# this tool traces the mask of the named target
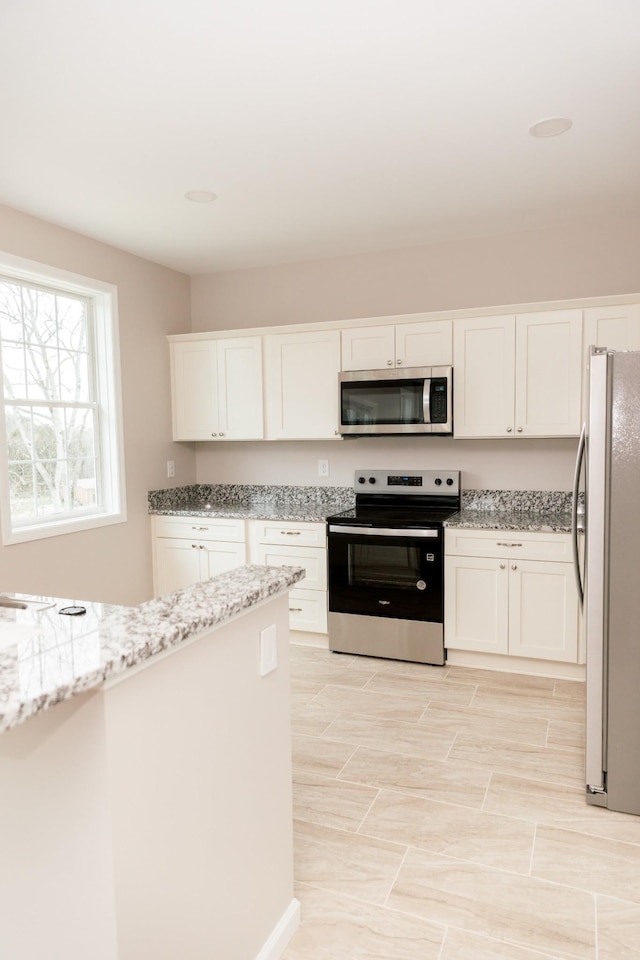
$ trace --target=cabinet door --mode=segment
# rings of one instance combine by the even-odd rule
[[[264,340],[265,368],[266,436],[270,439],[310,439],[339,437],[338,394],[338,379],[340,364],[340,332],[330,331],[266,336]]]
[[[327,633],[327,595],[325,591],[301,589],[295,588],[290,591],[289,598],[290,629],[303,632]]]
[[[499,316],[455,320],[453,325],[454,407],[454,437],[513,437],[514,416],[515,336],[515,316]]]
[[[583,410],[582,419],[585,420],[588,412],[588,379],[589,349],[591,345],[616,350],[640,350],[640,304],[589,308],[584,310],[583,360]]]
[[[578,436],[581,427],[582,310],[564,310],[520,315],[516,317],[515,416],[515,435],[523,437]]]
[[[257,544],[253,550],[252,562],[274,566],[298,566],[305,569],[305,577],[297,584],[298,588],[326,591],[327,587],[327,554],[325,549],[310,547],[296,547],[292,545],[281,545]]]
[[[155,596],[161,596],[194,584],[201,579],[201,562],[199,545],[197,541],[182,539],[156,538],[154,546],[155,552]]]
[[[199,551],[201,555],[200,579],[207,579],[242,565],[246,562],[246,549],[244,543],[210,541],[199,545]]]
[[[584,337],[585,355],[588,356],[589,346],[605,347],[614,350],[640,350],[640,305],[636,304],[627,305],[589,308],[584,310]]]
[[[217,373],[219,416],[219,439],[260,439],[264,436],[263,423],[262,355],[262,342],[261,337],[230,338],[217,341]]]
[[[508,573],[506,561],[486,558],[446,557],[445,562],[445,648],[504,654],[508,653]]]
[[[341,332],[342,368],[343,371],[380,369],[395,366],[395,329],[393,325],[383,326],[348,328]]]
[[[519,656],[576,663],[578,659],[578,605],[572,565],[566,563],[531,561],[510,562],[509,577],[509,653]]]
[[[452,324],[451,320],[417,323],[398,324],[395,329],[395,335],[396,365],[408,367],[441,366],[450,366],[452,362]]]
[[[177,341],[170,346],[173,423],[173,440],[211,440],[219,431],[218,416],[217,365],[217,352],[216,341],[211,339],[199,341]]]

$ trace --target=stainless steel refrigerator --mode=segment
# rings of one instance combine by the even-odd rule
[[[579,444],[573,496],[574,554],[579,590],[583,603],[586,643],[586,800],[615,810],[640,815],[640,352],[614,352],[592,347],[589,366],[589,414]],[[584,558],[580,563],[578,491],[583,474],[585,479]]]

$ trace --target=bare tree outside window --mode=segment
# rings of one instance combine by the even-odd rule
[[[14,525],[69,517],[95,510],[100,503],[98,414],[93,363],[92,303],[90,299],[20,282],[0,279],[0,333],[10,507]]]

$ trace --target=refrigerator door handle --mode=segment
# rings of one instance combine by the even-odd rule
[[[607,656],[606,602],[608,569],[607,556],[607,530],[608,502],[607,481],[609,465],[608,425],[610,417],[609,391],[608,387],[609,369],[607,352],[592,349],[590,360],[589,423],[589,445],[586,486],[588,494],[586,537],[585,616],[586,648],[586,781],[588,794],[596,794],[605,792],[605,778],[607,727],[605,680],[605,663]]]
[[[583,461],[585,456],[586,446],[586,423],[583,423],[578,446],[574,477],[572,504],[572,543],[574,570],[579,600],[582,609],[584,606],[584,586],[581,574],[580,567],[578,540],[578,504],[579,484]]]

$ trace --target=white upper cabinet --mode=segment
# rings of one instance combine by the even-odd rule
[[[515,374],[515,315],[482,318],[463,319],[454,321],[453,352],[454,384],[454,436],[459,437],[500,437],[513,435]]]
[[[238,337],[238,338],[177,341],[171,343],[171,360],[174,440],[194,440],[259,439],[263,436],[262,376],[262,350],[260,337]]]
[[[339,437],[338,380],[340,366],[340,332],[336,330],[319,330],[315,332],[274,335],[264,337],[265,359],[266,438],[271,439],[318,439]]]
[[[346,329],[341,332],[342,366],[342,371],[382,369],[395,366],[395,326],[356,327]]]
[[[544,437],[577,435],[580,429],[582,310],[563,310],[528,314],[455,320],[454,325],[454,431],[455,437]]]
[[[583,420],[587,417],[589,352],[591,346],[602,347],[613,350],[640,350],[640,304],[588,308],[584,310],[583,391]]]
[[[213,432],[218,432],[217,354],[216,341],[207,339],[200,341],[182,341],[172,343],[170,348],[173,419],[173,440],[210,440]]]
[[[376,326],[352,327],[342,330],[342,371],[370,370],[399,367],[449,366],[452,361],[452,324],[450,320],[398,323]]]
[[[588,356],[590,346],[604,347],[614,350],[640,350],[640,305],[636,304],[602,307],[592,307],[584,310],[584,343],[585,355]]]
[[[520,315],[516,317],[515,418],[515,434],[524,437],[578,436],[581,427],[582,343],[582,310],[563,310]]]
[[[233,338],[217,340],[218,350],[217,365],[218,379],[219,439],[260,439],[264,436],[263,409],[262,337]]]

